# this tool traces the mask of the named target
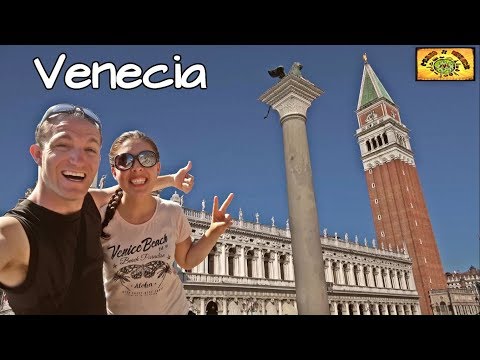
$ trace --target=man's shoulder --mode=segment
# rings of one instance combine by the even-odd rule
[[[0,217],[0,230],[4,235],[9,234],[14,234],[18,231],[23,231],[23,227],[18,219],[12,216],[7,215],[3,215],[5,216]]]
[[[97,205],[91,193],[89,192],[88,191],[84,198],[81,211],[84,212],[92,214],[96,217],[100,217],[100,214],[101,208],[97,207]]]

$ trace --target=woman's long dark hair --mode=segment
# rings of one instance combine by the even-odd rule
[[[125,132],[118,137],[113,143],[110,149],[109,156],[109,161],[111,166],[114,167],[114,160],[119,148],[128,140],[142,140],[148,143],[153,149],[159,158],[159,152],[157,147],[155,143],[152,139],[142,132],[137,130],[133,131]],[[101,238],[109,240],[111,234],[105,233],[104,228],[108,225],[110,221],[113,217],[117,208],[121,201],[123,194],[123,190],[119,187],[112,196],[109,201],[107,205],[104,219],[102,223],[102,227]]]

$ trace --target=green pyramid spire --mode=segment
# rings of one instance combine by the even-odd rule
[[[384,98],[393,103],[394,102],[380,81],[370,65],[366,60],[366,56],[364,53],[364,62],[365,62],[362,79],[361,88],[359,96],[357,110],[372,102],[377,99]]]

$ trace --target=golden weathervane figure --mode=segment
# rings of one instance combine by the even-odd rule
[[[368,63],[367,58],[367,54],[365,53],[364,52],[363,57],[364,63],[367,64]]]

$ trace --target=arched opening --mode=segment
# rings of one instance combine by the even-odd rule
[[[235,252],[235,248],[230,248],[228,254],[228,275],[233,276],[234,274],[234,264]]]
[[[381,146],[383,145],[382,140],[379,134],[377,137],[377,141],[380,147]]]
[[[370,141],[366,141],[367,151],[371,151],[372,147],[371,146]]]
[[[343,304],[339,303],[338,305],[337,303],[337,314],[339,315],[343,315]]]
[[[385,144],[388,144],[388,138],[386,134],[387,133],[383,133],[383,139]]]
[[[214,274],[214,267],[215,263],[214,262],[216,247],[214,247],[210,252],[208,255],[208,259],[207,263],[208,269],[208,274]]]
[[[247,263],[247,277],[253,277],[253,263],[252,265],[254,255],[253,252],[253,250],[249,250],[247,253],[246,259]]]
[[[280,276],[281,280],[285,280],[285,272],[284,268],[285,264],[285,255],[281,255],[280,258],[279,262],[280,264]]]
[[[371,140],[373,145],[373,148],[376,149],[377,147],[377,143],[375,139],[376,138],[372,138]]]
[[[348,307],[349,311],[349,315],[354,315],[355,311],[355,309],[354,304],[349,304]]]
[[[344,284],[349,285],[351,285],[348,282],[348,266],[347,264],[343,264],[342,270],[343,274],[343,278]]]
[[[206,315],[218,315],[218,306],[216,302],[213,301],[209,301],[206,307]]]
[[[268,279],[270,278],[269,265],[270,254],[269,253],[265,253],[263,259],[264,270],[265,278]]]
[[[379,307],[379,315],[388,315],[386,311],[386,306],[382,304],[380,304]]]
[[[445,302],[443,301],[441,302],[440,303],[440,314],[442,315],[446,315],[448,314],[448,310]]]
[[[360,280],[359,278],[360,274],[360,270],[358,265],[355,265],[353,271],[354,269],[354,285],[359,286],[360,284]]]

